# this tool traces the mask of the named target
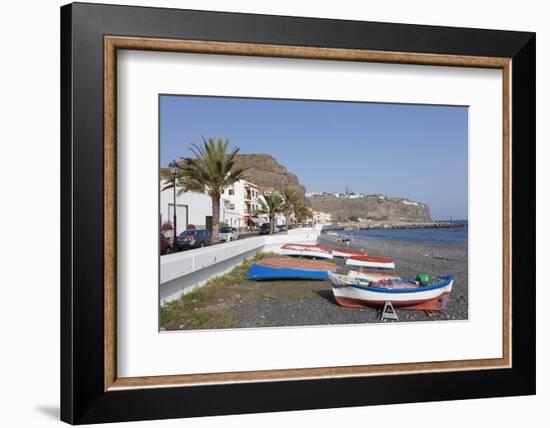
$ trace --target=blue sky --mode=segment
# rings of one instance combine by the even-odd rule
[[[201,136],[228,139],[231,147],[240,147],[242,153],[267,153],[272,155],[291,172],[296,174],[308,191],[344,192],[346,187],[355,192],[378,193],[407,198],[429,204],[433,219],[467,219],[468,203],[468,107],[286,100],[162,95],[160,99],[160,148],[161,166],[166,166],[171,160],[190,155],[189,147],[191,143],[201,143]]]

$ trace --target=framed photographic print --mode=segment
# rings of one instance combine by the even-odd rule
[[[62,245],[61,356],[62,420],[75,424],[535,394],[535,40],[534,33],[87,4],[76,4],[61,7]]]

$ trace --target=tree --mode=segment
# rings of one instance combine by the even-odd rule
[[[291,214],[296,216],[296,212],[302,204],[302,202],[299,196],[293,188],[289,187],[284,187],[281,192],[281,196],[283,200],[284,205],[283,209],[283,213],[285,217],[285,223],[288,229]]]
[[[313,217],[313,211],[309,208],[304,205],[301,205],[296,213],[296,217],[299,222],[303,222],[308,219]]]
[[[229,142],[228,140],[223,141],[220,137],[216,140],[211,138],[207,140],[203,137],[203,145],[192,144],[189,149],[196,158],[185,158],[185,163],[181,166],[182,174],[178,181],[183,186],[179,193],[186,191],[206,192],[211,198],[212,202],[212,242],[219,242],[219,228],[220,198],[222,193],[225,188],[242,179],[245,169],[239,168],[235,165],[236,156],[239,151],[238,147],[227,153]]]
[[[274,230],[276,215],[283,212],[284,208],[284,200],[282,196],[277,191],[272,193],[264,193],[261,198],[258,199],[259,204],[259,208],[256,210],[254,215],[266,215],[268,219],[270,226],[270,234],[274,233]]]

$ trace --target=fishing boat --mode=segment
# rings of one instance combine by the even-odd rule
[[[353,279],[361,279],[369,281],[375,281],[387,279],[401,279],[401,276],[388,270],[382,270],[360,269],[355,270],[351,270],[347,272],[347,276]]]
[[[325,280],[329,280],[328,271],[336,272],[336,265],[332,262],[316,260],[300,259],[287,257],[285,258],[266,258],[254,263],[249,269],[247,275],[248,279],[256,280],[293,279],[302,279]]]
[[[346,261],[346,265],[352,266],[356,266],[368,268],[394,269],[395,265],[393,261],[389,258],[376,256],[362,255],[354,255],[347,258]]]
[[[314,258],[329,259],[333,259],[332,249],[324,247],[318,245],[298,244],[284,244],[279,250],[279,254],[284,255],[293,256]]]
[[[454,279],[452,275],[435,277],[432,281],[424,283],[412,280],[394,280],[367,281],[357,278],[352,278],[347,275],[342,275],[332,272],[327,272],[332,283],[332,288],[335,299],[342,307],[359,308],[367,306],[381,306],[390,301],[393,306],[403,309],[422,310],[444,310],[449,301]]]
[[[366,256],[367,254],[366,250],[360,249],[354,249],[340,248],[336,248],[332,250],[333,257],[339,257],[346,258],[354,256]]]

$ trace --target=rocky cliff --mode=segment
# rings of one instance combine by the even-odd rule
[[[294,174],[288,171],[284,166],[280,165],[273,156],[266,154],[239,154],[237,157],[237,166],[243,168],[247,168],[245,174],[245,178],[259,186],[262,191],[273,191],[280,190],[285,187],[292,187],[304,200],[306,190],[304,186],[300,184],[298,177]]]
[[[431,221],[431,217],[428,205],[422,203],[400,198],[395,198],[382,195],[370,195],[356,198],[344,197],[336,197],[332,195],[321,195],[319,196],[313,196],[308,198],[313,210],[325,212],[331,214],[333,221],[346,221],[352,219],[363,219],[377,221],[406,221],[427,222]]]

